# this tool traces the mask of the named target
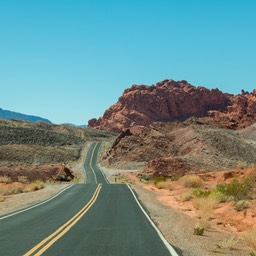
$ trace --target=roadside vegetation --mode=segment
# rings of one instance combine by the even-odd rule
[[[5,197],[11,195],[15,194],[24,193],[30,192],[42,189],[45,187],[44,182],[37,180],[31,182],[26,178],[28,177],[22,176],[18,177],[18,181],[14,182],[13,182],[11,178],[7,176],[0,176],[0,202],[4,202],[5,201]]]
[[[237,231],[243,231],[241,238],[246,242],[246,244],[254,250],[256,250],[256,223],[253,219],[256,215],[255,213],[256,209],[255,198],[256,200],[256,169],[254,169],[237,176],[237,172],[223,172],[222,176],[215,176],[211,174],[199,174],[185,175],[177,180],[167,179],[161,176],[153,179],[154,185],[157,189],[164,189],[174,192],[175,200],[184,204],[185,204],[184,209],[190,208],[192,212],[194,212],[198,221],[192,232],[196,235],[204,235],[205,231],[209,231],[213,228],[224,228],[229,227],[234,231],[237,227]],[[217,249],[234,250],[235,246],[239,246],[239,239],[235,236],[233,236],[228,239],[224,240],[220,243],[216,245]],[[256,255],[253,251],[251,255]],[[222,179],[217,178],[215,177],[221,177]],[[224,217],[225,220],[220,219]],[[243,228],[239,227],[243,225]]]

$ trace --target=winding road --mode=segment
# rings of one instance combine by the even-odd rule
[[[6,216],[0,217],[0,256],[17,256],[21,255],[28,256],[32,255],[73,256],[81,256],[83,255],[94,256],[162,256],[168,255],[177,256],[178,255],[171,245],[166,241],[160,232],[139,203],[133,191],[128,185],[120,184],[110,184],[100,169],[97,165],[97,156],[101,145],[98,141],[90,144],[84,165],[86,174],[86,184],[77,184],[69,187],[56,196],[47,201],[19,212]]]

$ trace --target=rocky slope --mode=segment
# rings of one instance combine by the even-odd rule
[[[246,127],[256,122],[256,89],[251,93],[244,92],[238,95],[234,95],[223,93],[217,89],[210,90],[204,87],[195,87],[185,81],[164,80],[152,86],[140,85],[134,85],[130,88],[125,90],[116,104],[112,105],[109,109],[105,111],[104,115],[98,119],[93,119],[88,122],[89,126],[99,129],[103,129],[118,132],[137,125],[147,126],[154,122],[168,122],[176,120],[185,120],[190,117],[209,117],[213,122],[217,123],[221,126],[234,129]]]
[[[66,177],[68,176],[72,178],[71,171],[62,165],[76,161],[81,157],[81,151],[85,143],[88,141],[106,140],[111,137],[111,134],[101,131],[84,128],[79,128],[62,125],[58,125],[48,124],[43,122],[31,123],[19,120],[0,120],[0,177],[6,175],[15,181],[20,176],[25,176],[31,179],[40,178],[41,180],[54,179],[58,179],[61,175]]]
[[[49,120],[41,117],[29,115],[23,114],[20,113],[7,110],[4,110],[0,108],[0,118],[3,119],[17,119],[26,121],[31,122],[35,122],[42,121],[40,122],[52,123]]]
[[[114,168],[129,168],[134,169],[139,168],[143,168],[142,173],[143,177],[149,177],[162,175],[169,177],[173,175],[182,175],[186,173],[192,173],[222,170],[256,165],[256,143],[251,140],[254,131],[252,127],[242,131],[238,131],[216,127],[216,126],[192,119],[186,122],[160,123],[154,123],[146,127],[136,126],[120,134],[115,141],[111,148],[104,157],[103,165],[110,166]]]
[[[0,120],[0,161],[13,161],[31,164],[63,163],[71,161],[76,161],[80,156],[80,152],[86,141],[108,139],[111,135],[100,131],[88,129],[77,128],[68,126],[48,124],[43,122],[31,123],[19,120]]]

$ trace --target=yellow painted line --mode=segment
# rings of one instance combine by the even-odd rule
[[[28,256],[32,255],[39,256],[44,252],[59,239],[71,229],[84,215],[91,207],[95,202],[99,194],[102,187],[102,184],[98,184],[97,188],[89,202],[74,216],[68,221],[53,233],[47,237],[35,246],[29,251],[22,256]],[[41,247],[44,246],[42,249],[35,254],[32,254]]]
[[[90,166],[93,172],[96,184],[98,183],[97,180],[96,174],[95,171],[92,166],[92,161],[96,147],[98,144],[98,142],[97,142],[94,147],[92,152],[90,162]]]

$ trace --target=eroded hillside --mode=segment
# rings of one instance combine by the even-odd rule
[[[33,123],[17,120],[0,120],[0,176],[6,176],[11,178],[12,180],[17,181],[18,177],[26,176],[29,179],[35,179],[37,178],[43,180],[50,179],[59,179],[61,175],[66,177],[73,178],[73,176],[70,170],[64,166],[65,164],[76,161],[81,157],[81,151],[86,142],[90,141],[105,140],[111,137],[111,134],[101,131],[83,128],[78,128],[62,125],[54,125],[41,122]]]
[[[105,156],[103,163],[106,165],[118,168],[143,168],[143,175],[150,177],[159,175],[170,176],[174,174],[182,175],[186,173],[193,173],[228,169],[240,167],[251,166],[256,164],[256,144],[251,141],[249,135],[242,131],[241,132],[220,128],[211,124],[207,124],[199,121],[188,121],[184,123],[155,123],[145,127],[136,126],[120,134],[109,151]]]

